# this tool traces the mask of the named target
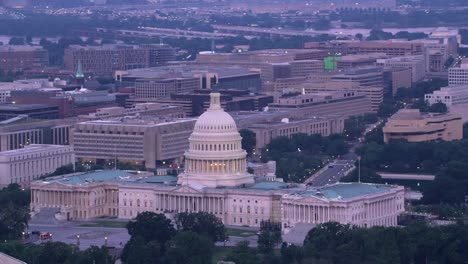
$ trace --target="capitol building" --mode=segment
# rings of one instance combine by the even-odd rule
[[[404,211],[404,188],[399,186],[358,183],[339,183],[318,188],[308,187],[302,184],[287,183],[277,180],[274,174],[268,173],[262,177],[252,175],[247,172],[246,152],[241,148],[241,138],[235,122],[231,116],[222,109],[220,102],[220,94],[212,91],[210,108],[198,118],[189,140],[189,148],[185,153],[185,171],[177,177],[169,176],[157,176],[147,172],[131,172],[115,170],[78,173],[32,182],[31,187],[31,210],[34,216],[52,212],[58,220],[85,220],[100,217],[113,217],[123,219],[131,219],[136,217],[138,213],[148,211],[170,215],[182,212],[209,212],[221,219],[225,225],[259,227],[261,221],[280,222],[284,228],[293,227],[297,224],[318,224],[331,221],[365,227],[378,226],[396,226],[397,216]]]

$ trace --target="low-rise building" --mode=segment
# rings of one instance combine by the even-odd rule
[[[454,67],[449,69],[449,75],[448,79],[449,83],[449,86],[466,85],[468,85],[468,62],[464,61],[460,66],[461,67]]]
[[[410,68],[412,73],[412,82],[415,83],[422,80],[426,76],[425,65],[425,59],[423,55],[419,55],[417,56],[413,56],[395,57],[387,59],[381,59],[377,60],[377,64],[385,67],[386,68]]]
[[[87,120],[91,120],[104,119],[118,117],[133,116],[137,115],[142,116],[148,116],[170,118],[185,118],[185,113],[182,108],[183,107],[159,103],[136,103],[131,107],[127,108],[123,107],[109,107],[101,108],[97,109],[95,113],[91,113],[87,115],[83,115],[79,116],[79,119],[84,121]]]
[[[468,104],[468,84],[463,85],[443,87],[439,90],[434,91],[432,94],[425,94],[425,100],[431,105],[437,103],[444,103],[448,107],[456,105]]]
[[[64,145],[49,145],[34,144],[24,146],[24,148],[0,152],[0,187],[4,187],[12,183],[17,183],[27,188],[32,180],[33,181],[54,172],[58,168],[65,165],[74,164],[75,160],[74,152],[72,147]]]
[[[303,94],[302,95],[279,98],[277,102],[269,104],[269,110],[275,111],[280,110],[289,112],[291,118],[297,117],[298,118],[305,116],[317,116],[328,115],[341,116],[346,118],[352,116],[357,116],[375,112],[371,109],[371,100],[365,95],[349,91],[336,91],[334,92],[326,92]]]
[[[463,125],[461,116],[449,113],[422,113],[417,109],[401,109],[388,120],[383,129],[384,137],[384,142],[388,143],[391,139],[404,139],[410,142],[417,142],[443,140],[446,141],[458,140],[463,138]]]

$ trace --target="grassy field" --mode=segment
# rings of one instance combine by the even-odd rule
[[[255,231],[246,230],[238,229],[227,228],[227,235],[229,236],[246,237],[255,235]]]
[[[127,223],[128,222],[112,221],[96,221],[94,222],[90,222],[81,224],[78,226],[89,227],[101,227],[118,228],[125,228]]]

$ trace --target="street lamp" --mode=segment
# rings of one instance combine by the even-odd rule
[[[24,241],[25,237],[25,232],[23,230],[22,234],[22,238]]]
[[[361,156],[358,156],[358,182],[361,183],[361,170],[360,166]]]
[[[106,236],[104,237],[105,241],[105,245],[107,248],[108,238],[107,236]]]
[[[80,235],[78,235],[76,236],[77,240],[77,245],[79,248],[80,244]]]

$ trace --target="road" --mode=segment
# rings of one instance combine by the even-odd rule
[[[318,174],[314,175],[305,181],[305,183],[311,186],[317,187],[338,182],[341,178],[345,176],[346,171],[352,168],[358,159],[358,155],[353,151],[362,144],[359,140],[349,142],[350,146],[350,151],[346,154],[335,160],[327,165],[327,167]],[[374,124],[368,125],[363,133],[362,138],[367,134],[379,126],[383,121],[379,121]]]

